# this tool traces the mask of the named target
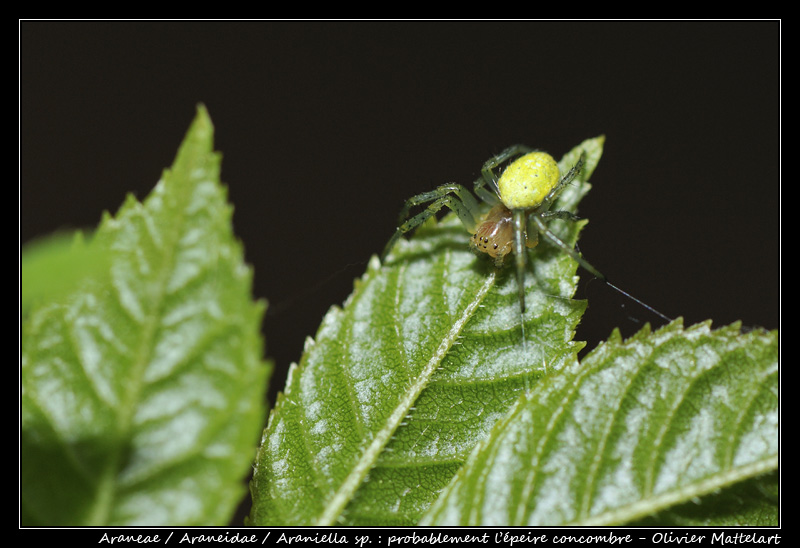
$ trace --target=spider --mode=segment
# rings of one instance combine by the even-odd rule
[[[486,253],[499,268],[505,266],[508,256],[513,253],[517,280],[520,317],[524,321],[525,305],[524,280],[526,265],[526,249],[536,247],[540,235],[564,252],[590,273],[614,289],[665,319],[669,318],[609,282],[607,278],[588,262],[572,247],[566,244],[548,228],[547,221],[554,219],[576,221],[580,218],[566,210],[549,210],[560,194],[580,173],[584,164],[584,152],[570,170],[562,176],[557,163],[551,155],[519,144],[509,147],[483,164],[480,178],[474,182],[474,195],[458,183],[444,184],[431,191],[415,195],[406,201],[400,213],[398,227],[384,249],[381,258],[382,263],[398,239],[404,234],[416,228],[444,207],[453,210],[471,236],[470,249],[479,254]],[[410,209],[429,202],[425,209],[409,218]],[[498,177],[497,169],[511,161]],[[479,200],[491,207],[487,213]]]

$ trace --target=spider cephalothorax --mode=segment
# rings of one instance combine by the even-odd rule
[[[481,218],[470,240],[470,248],[477,254],[487,253],[493,260],[496,266],[501,267],[505,264],[505,257],[512,252],[514,235],[513,226],[513,215],[511,210],[501,203],[494,206]],[[532,248],[538,243],[529,239],[526,242],[527,247]]]

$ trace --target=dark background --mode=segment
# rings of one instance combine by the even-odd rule
[[[143,199],[170,163],[200,101],[206,105],[216,128],[216,148],[224,153],[222,176],[235,208],[234,227],[255,270],[255,295],[272,303],[264,324],[267,352],[278,364],[271,390],[281,389],[288,364],[299,359],[305,337],[314,334],[326,309],[345,300],[371,253],[378,253],[394,229],[396,215],[406,197],[452,180],[471,186],[483,161],[509,144],[521,142],[550,151],[557,158],[584,139],[605,133],[607,148],[579,213],[590,220],[579,245],[586,258],[617,284],[670,316],[684,316],[686,325],[711,318],[717,327],[741,319],[746,326],[780,327],[780,22],[39,22],[20,23],[20,242],[58,229],[96,226],[103,210],[117,211],[128,191]],[[628,337],[645,321],[662,322],[596,281],[582,284],[577,295],[591,303],[577,335],[593,347],[618,325]]]

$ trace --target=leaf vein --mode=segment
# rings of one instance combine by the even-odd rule
[[[339,517],[372,467],[400,424],[405,418],[419,395],[426,386],[459,335],[473,315],[496,281],[496,273],[491,273],[484,281],[481,287],[431,356],[418,377],[413,381],[391,413],[384,424],[376,433],[371,442],[340,486],[317,521],[317,525],[333,525]]]

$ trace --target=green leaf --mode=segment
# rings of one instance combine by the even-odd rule
[[[262,440],[251,487],[253,499],[251,523],[259,525],[415,524],[473,449],[525,389],[534,385],[543,375],[557,371],[582,345],[570,341],[586,304],[571,299],[575,290],[575,263],[560,251],[543,243],[530,253],[532,264],[526,282],[527,313],[525,319],[527,353],[523,352],[515,277],[508,270],[499,271],[467,250],[468,235],[453,215],[421,227],[410,241],[401,240],[383,266],[374,257],[343,308],[333,307],[325,317],[314,341],[309,339],[299,365],[292,365],[284,393],[280,395]],[[590,186],[585,182],[598,162],[604,139],[597,138],[580,145],[589,152],[585,171],[562,195],[557,208],[573,210]],[[574,243],[583,224],[555,221],[550,225],[565,241]],[[572,166],[581,152],[575,149],[561,163],[562,172]]]
[[[75,290],[53,302],[39,301],[29,313],[22,342],[21,522],[28,525],[226,525],[240,499],[264,416],[263,399],[268,368],[263,361],[259,328],[264,306],[251,300],[252,271],[244,264],[241,245],[234,239],[225,189],[219,183],[220,156],[213,152],[213,128],[205,110],[201,107],[171,167],[142,205],[130,196],[114,218],[106,214],[89,247],[109,260],[104,274],[86,278]]]
[[[58,234],[39,239],[27,244],[21,249],[20,260],[20,301],[23,317],[27,315],[37,301],[54,301],[73,290],[80,282],[88,277],[100,276],[108,267],[108,256],[97,246],[86,246],[81,231],[73,234]]]
[[[648,327],[623,343],[617,331],[580,363],[575,361],[524,397],[473,454],[426,516],[424,523],[440,525],[616,525],[663,513],[643,523],[743,524],[777,524],[776,497],[760,496],[745,503],[732,504],[745,493],[773,491],[775,476],[753,480],[778,468],[778,333],[758,330],[743,334],[738,323],[712,332],[709,321],[684,330],[680,319],[651,334]],[[709,494],[714,501],[701,509],[696,502]]]

